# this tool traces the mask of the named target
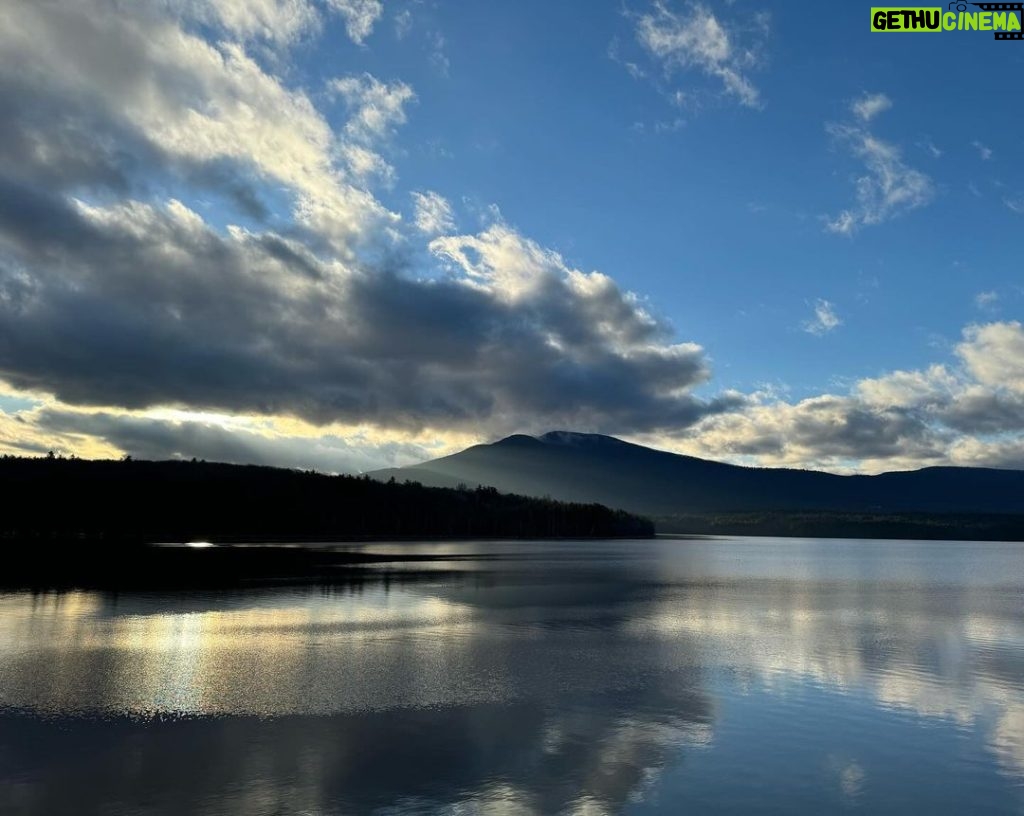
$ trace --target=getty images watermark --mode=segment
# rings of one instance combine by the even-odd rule
[[[971,3],[959,1],[949,3],[947,7],[871,7],[871,30],[878,32],[992,31],[996,40],[1022,40],[1022,18],[1024,14],[1024,2]]]

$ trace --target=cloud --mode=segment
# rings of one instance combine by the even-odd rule
[[[825,128],[836,143],[864,164],[866,173],[855,180],[856,204],[825,220],[828,231],[849,235],[863,227],[881,224],[900,214],[922,207],[931,202],[935,194],[934,183],[926,174],[907,165],[898,147],[879,138],[862,125],[830,123]],[[862,120],[867,121],[886,108],[875,103],[864,108],[870,115],[866,116],[857,109],[858,102],[852,108]]]
[[[317,30],[320,24],[320,17],[315,7],[307,0],[206,0],[195,0],[191,4],[192,13],[208,22],[215,22],[232,35],[243,40],[262,40],[280,45],[290,45],[302,36]]]
[[[30,196],[25,190],[6,188],[1,199],[12,204],[0,210],[0,232],[10,253],[0,267],[0,369],[15,388],[51,393],[67,403],[139,408],[165,404],[229,411],[300,416],[312,422],[365,422],[393,427],[448,426],[468,422],[511,430],[527,416],[542,424],[637,428],[687,424],[714,407],[686,393],[708,376],[700,347],[670,342],[668,330],[604,275],[579,272],[505,225],[495,225],[478,235],[436,239],[431,247],[440,256],[456,261],[447,280],[421,281],[387,268],[367,269],[319,259],[299,243],[280,235],[233,229],[221,236],[179,202],[161,208],[132,201],[107,208]]]
[[[444,35],[437,31],[433,31],[428,37],[430,44],[430,61],[441,76],[448,77],[450,71],[451,63],[446,50],[446,39]]]
[[[606,51],[607,57],[614,62],[618,63],[623,66],[629,75],[635,80],[640,80],[647,77],[647,73],[635,62],[623,59],[621,55],[622,46],[619,37],[616,36],[612,38]]]
[[[724,92],[746,107],[757,108],[761,106],[761,94],[746,74],[759,65],[760,59],[753,48],[745,48],[739,44],[736,32],[726,25],[719,16],[702,4],[691,4],[682,12],[673,11],[663,0],[656,0],[649,12],[636,17],[636,37],[646,52],[657,61],[666,74],[694,69],[718,81]],[[634,76],[641,72],[630,70]]]
[[[803,331],[820,336],[832,331],[842,324],[842,320],[837,315],[831,302],[819,298],[814,304],[814,318],[803,322]]]
[[[395,181],[395,170],[374,148],[389,141],[398,127],[407,121],[406,106],[416,100],[415,94],[411,87],[401,82],[385,83],[369,74],[334,79],[328,85],[329,91],[342,97],[347,105],[350,117],[344,128],[345,139],[338,149],[354,179],[364,184],[376,178],[389,185]]]
[[[999,299],[998,293],[994,291],[984,291],[977,293],[974,299],[976,307],[980,309],[989,309],[993,308]]]
[[[353,179],[363,183],[368,183],[374,180],[378,180],[388,186],[392,185],[397,177],[394,167],[390,164],[377,152],[358,144],[348,143],[339,145],[338,154],[343,160]]]
[[[650,315],[641,301],[598,272],[582,273],[502,222],[479,233],[435,239],[429,265],[408,244],[419,238],[369,192],[366,177],[383,171],[374,148],[404,122],[412,88],[365,74],[340,78],[331,87],[348,103],[349,121],[333,129],[310,97],[263,69],[239,44],[212,45],[188,30],[183,18],[96,0],[70,5],[31,5],[0,11],[0,56],[11,64],[33,64],[33,72],[8,72],[0,81],[6,139],[0,143],[0,377],[20,391],[52,395],[64,405],[139,410],[162,406],[411,430],[473,426],[480,434],[519,430],[526,417],[540,426],[583,426],[599,429],[680,427],[733,403],[732,399],[699,399],[689,392],[709,377],[702,348],[675,341],[672,329]],[[216,226],[199,213],[197,190],[223,186],[227,177],[255,199],[275,196],[274,225]],[[449,225],[440,199],[423,192],[436,228]]]
[[[774,394],[755,395],[738,409],[705,417],[682,435],[661,440],[661,444],[694,454],[764,465],[810,466],[840,471],[874,472],[943,464],[1024,468],[1024,448],[1019,437],[1024,428],[1024,329],[1019,322],[997,322],[965,327],[952,365],[936,364],[918,371],[898,371],[858,381],[847,394],[825,394],[791,403],[777,398]]]
[[[864,122],[869,122],[879,114],[891,108],[892,102],[889,97],[882,93],[866,94],[860,98],[851,103],[851,109],[855,116]]]
[[[369,74],[334,79],[329,85],[332,90],[341,95],[349,106],[351,117],[345,128],[347,133],[358,140],[371,142],[391,135],[395,127],[406,122],[405,106],[415,99],[415,94],[410,86],[402,82],[384,83]]]
[[[82,435],[101,440],[112,448],[140,459],[158,460],[194,458],[238,464],[252,464],[315,470],[331,473],[342,472],[355,473],[407,464],[437,455],[437,450],[412,442],[347,439],[333,434],[282,432],[269,423],[251,423],[228,418],[209,419],[181,417],[167,418],[108,411],[88,412],[47,406],[30,417],[40,433],[61,440]]]
[[[971,375],[983,385],[1024,395],[1024,328],[1020,322],[1012,321],[970,326],[965,330],[963,342],[957,346],[956,353],[963,361]]]
[[[449,202],[442,196],[432,191],[412,193],[415,209],[414,223],[419,230],[428,235],[434,236],[453,231],[455,227],[452,209]]]
[[[978,152],[979,156],[983,161],[987,161],[993,159],[993,150],[978,140],[973,140],[972,145]]]
[[[73,191],[104,197],[109,194],[147,196],[165,187],[205,188],[227,194],[250,212],[262,208],[261,198],[286,192],[297,225],[315,232],[340,252],[352,252],[362,241],[374,241],[396,218],[352,178],[338,160],[344,146],[308,96],[265,71],[238,43],[222,41],[215,45],[188,31],[177,18],[158,16],[149,5],[127,8],[104,0],[83,0],[73,4],[18,4],[0,9],[0,58],[11,64],[34,64],[33,72],[8,73],[0,82],[0,101],[5,109],[0,174],[37,192],[44,188],[66,195]]]
[[[364,185],[376,179],[390,186],[397,178],[394,169],[377,151],[377,147],[390,141],[398,127],[407,121],[406,106],[417,99],[411,87],[402,82],[385,83],[369,74],[334,79],[328,83],[328,90],[344,99],[350,116],[344,127],[344,137],[335,152],[343,159],[354,181]]]
[[[413,25],[412,13],[408,8],[394,15],[395,34],[397,39],[401,40],[405,38],[411,30]]]
[[[666,438],[716,456],[836,466],[955,461],[1015,461],[1014,435],[1024,427],[1021,326],[1012,322],[967,327],[954,362],[935,371],[893,373],[840,396],[827,394],[792,404],[765,394],[701,393],[711,379],[708,355],[605,274],[577,269],[494,214],[478,231],[455,234],[448,203],[430,190],[419,191],[411,224],[379,202],[369,184],[395,179],[379,152],[404,122],[415,92],[406,84],[362,74],[339,78],[332,87],[347,105],[348,118],[333,125],[311,96],[249,53],[266,45],[276,15],[287,21],[273,45],[284,46],[314,30],[300,3],[160,5],[83,0],[73,3],[0,5],[0,60],[33,68],[0,75],[0,380],[43,406],[2,414],[0,445],[6,450],[43,451],[57,442],[81,454],[109,455],[120,450],[327,466],[331,462],[371,462],[371,445],[432,438],[463,441],[559,427]],[[855,228],[917,205],[911,176],[898,154],[858,126],[848,126],[845,142],[870,170],[849,218]],[[658,5],[651,26],[699,26],[709,53],[689,63],[715,77],[740,54],[731,33],[699,6],[680,16]],[[664,59],[680,61],[679,47],[699,48],[680,31]],[[824,331],[837,319],[830,303],[814,318]],[[358,427],[377,442],[352,441]],[[415,447],[395,451],[394,457],[418,455]],[[246,418],[228,423],[208,415]]]
[[[795,403],[773,402],[726,414],[703,421],[695,431],[696,449],[702,453],[718,450],[718,455],[749,457],[762,464],[816,466],[837,470],[850,469],[852,463],[870,468],[875,462],[934,461],[941,457],[942,449],[932,438],[926,425],[909,412],[888,408],[869,408],[853,398],[833,395],[821,395]]]
[[[88,458],[118,459],[127,454],[139,459],[201,459],[242,464],[256,464],[317,470],[330,473],[354,473],[389,467],[399,467],[454,452],[478,441],[476,437],[462,432],[413,434],[403,431],[394,432],[357,425],[319,426],[283,417],[204,412],[191,409],[159,408],[136,411],[113,407],[95,409],[69,406],[45,395],[31,400],[0,395],[0,402],[9,406],[0,412],[0,453],[39,455],[49,451]]]
[[[347,34],[356,44],[362,44],[370,35],[377,21],[383,13],[383,5],[381,0],[327,0],[328,7],[342,15],[345,21]]]

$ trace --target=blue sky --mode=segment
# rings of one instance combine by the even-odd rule
[[[982,34],[951,33],[933,37],[884,37],[868,32],[866,7],[842,3],[823,16],[814,5],[793,3],[771,8],[766,34],[752,33],[748,43],[764,49],[763,63],[748,72],[763,101],[763,109],[748,109],[721,95],[718,82],[690,69],[666,78],[662,67],[635,41],[636,20],[618,4],[509,4],[484,2],[456,10],[439,7],[432,18],[445,34],[451,65],[447,78],[432,71],[429,55],[388,42],[373,62],[374,72],[418,76],[416,105],[402,139],[409,152],[394,160],[402,179],[415,188],[430,187],[456,202],[497,203],[506,219],[580,268],[597,268],[649,299],[652,307],[702,343],[715,358],[718,385],[748,389],[761,382],[780,380],[803,393],[823,388],[831,377],[868,377],[896,367],[918,367],[935,359],[935,343],[957,341],[963,324],[980,319],[974,296],[983,291],[998,292],[997,309],[1020,314],[1020,272],[1009,237],[1022,226],[1020,216],[1004,204],[1024,194],[1024,178],[1013,157],[1020,146],[1020,112],[1003,77],[1020,71],[1024,53]],[[902,150],[907,164],[930,176],[935,191],[927,205],[845,238],[825,231],[821,221],[851,205],[862,165],[826,133],[827,124],[850,121],[849,103],[867,93],[887,95],[893,106],[872,121],[872,132]],[[824,338],[800,331],[818,298],[832,301],[844,324]],[[719,9],[722,21],[742,29],[759,10],[756,4],[738,2]],[[695,96],[694,107],[675,108],[666,96],[677,91]],[[451,155],[441,164],[423,144],[442,145]],[[634,80],[621,62],[639,65],[649,76]],[[993,152],[982,160],[976,140]],[[679,130],[657,132],[679,119]]]
[[[405,463],[507,433],[564,427],[610,433],[675,450],[743,462],[871,471],[934,464],[1024,465],[1024,334],[1019,323],[1024,297],[1015,244],[1024,221],[1017,76],[1024,65],[1024,45],[977,32],[871,34],[869,5],[747,2],[471,3],[302,0],[143,2],[126,11],[111,1],[89,0],[74,8],[14,4],[4,9],[0,56],[17,68],[0,88],[10,116],[0,168],[13,207],[0,223],[0,300],[8,325],[0,350],[0,446],[12,451],[62,450],[87,455],[199,456],[346,470]]]

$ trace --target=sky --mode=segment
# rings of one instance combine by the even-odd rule
[[[869,473],[937,465],[1024,467],[1024,282],[1016,249],[1024,229],[1024,175],[1019,88],[1024,42],[996,42],[988,32],[871,33],[869,4],[790,2],[446,2],[431,0],[0,0],[0,453],[206,459],[352,472],[412,463],[507,435],[560,429],[604,433],[665,449],[744,464]]]

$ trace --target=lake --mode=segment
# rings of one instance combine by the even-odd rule
[[[0,814],[379,814],[828,813],[1024,813],[1024,544],[764,539],[607,542],[480,542],[350,545],[367,551],[436,553],[457,558],[374,569],[338,585],[189,593],[17,592],[0,594]]]

